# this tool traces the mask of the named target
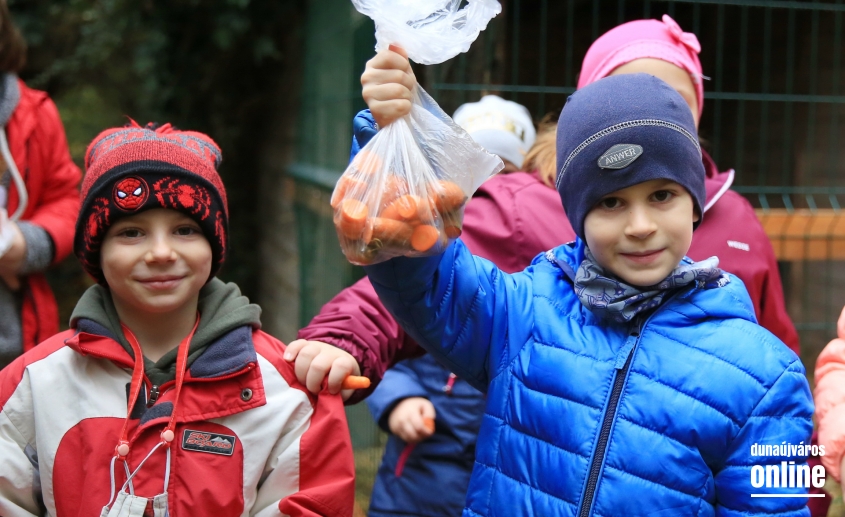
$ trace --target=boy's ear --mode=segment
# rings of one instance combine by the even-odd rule
[[[693,210],[693,223],[697,223],[701,218],[700,214],[698,212],[694,207]]]

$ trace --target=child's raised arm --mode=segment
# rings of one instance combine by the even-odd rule
[[[449,246],[442,255],[420,258],[399,257],[364,268],[381,300],[408,334],[452,371],[479,389],[485,390],[491,378],[519,351],[510,347],[512,343],[520,346],[527,341],[527,336],[515,334],[530,331],[531,326],[524,323],[530,316],[531,287],[531,271],[509,275],[504,273],[488,260],[473,256],[459,238]]]

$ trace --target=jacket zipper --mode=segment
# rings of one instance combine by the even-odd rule
[[[157,400],[160,394],[160,387],[157,385],[152,385],[150,389],[147,404],[146,403],[147,408],[151,408]]]
[[[611,428],[614,421],[622,391],[632,360],[643,326],[638,322],[628,338],[637,340],[628,352],[625,362],[621,369],[617,370],[607,409],[605,413],[595,452],[584,491],[578,517],[588,517],[591,513],[593,501],[609,440]]]

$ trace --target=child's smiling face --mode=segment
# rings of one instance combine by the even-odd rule
[[[109,228],[103,241],[101,252],[101,267],[116,305],[144,314],[157,314],[176,311],[190,303],[195,303],[199,292],[209,279],[212,262],[212,251],[209,243],[196,221],[178,211],[167,209],[153,209],[119,219]]]
[[[667,277],[687,252],[691,243],[694,224],[700,217],[695,211],[692,197],[684,187],[674,181],[657,179],[648,181],[614,192],[603,197],[590,211],[585,218],[584,231],[587,245],[600,265],[627,283],[636,286],[648,286],[656,284]]]

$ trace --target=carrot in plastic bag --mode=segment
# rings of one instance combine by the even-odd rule
[[[361,265],[376,264],[398,256],[427,256],[442,252],[452,239],[460,235],[464,209],[468,197],[486,178],[502,169],[501,160],[485,151],[464,131],[451,120],[418,85],[414,90],[411,113],[383,127],[350,162],[332,196],[333,217],[342,251],[351,263]]]
[[[347,176],[342,176],[338,182],[333,192],[330,203],[332,208],[336,209],[344,198],[349,194],[353,192],[362,193],[366,191],[366,183],[358,179]]]
[[[414,233],[414,227],[406,222],[388,218],[380,217],[376,217],[369,220],[364,231],[363,238],[363,242],[368,245],[374,244],[377,240],[377,246],[393,246],[400,247],[407,244],[411,239]]]
[[[339,207],[339,213],[337,223],[338,227],[343,235],[348,238],[354,240],[360,238],[365,228],[367,222],[368,210],[367,206],[362,202],[355,199],[347,198],[341,201]]]
[[[438,241],[440,237],[440,234],[436,226],[421,224],[413,228],[413,233],[411,237],[411,245],[414,250],[421,252],[429,251]]]
[[[452,212],[447,212],[442,214],[442,216],[444,227],[444,233],[448,239],[454,239],[458,237],[462,234],[462,222],[460,214],[457,210]]]
[[[419,197],[408,194],[399,197],[390,203],[379,215],[380,217],[397,220],[409,220],[413,219],[417,216],[419,204]]]
[[[359,171],[365,175],[376,175],[382,170],[384,163],[381,157],[369,150],[363,149],[355,156],[351,164]]]
[[[431,189],[433,202],[436,208],[441,214],[453,211],[463,205],[468,198],[459,185],[453,182],[444,180],[439,180]]]

